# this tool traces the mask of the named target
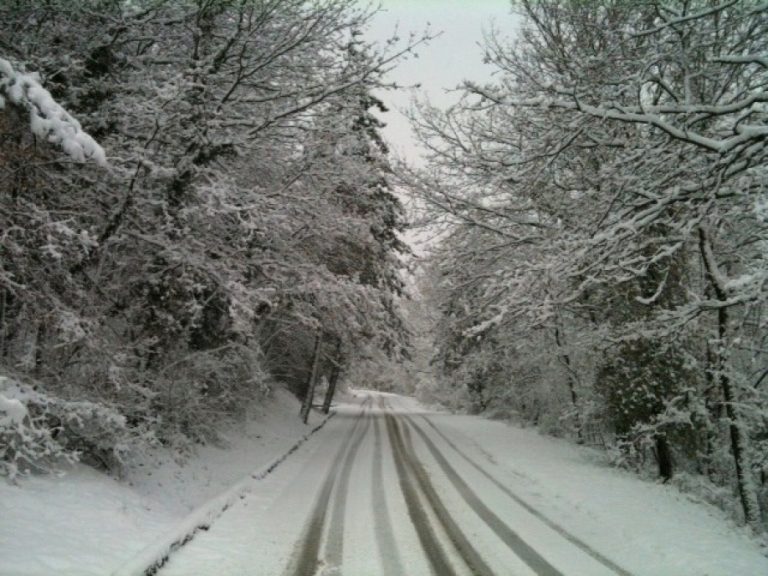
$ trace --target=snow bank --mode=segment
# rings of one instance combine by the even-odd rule
[[[16,485],[0,482],[0,576],[106,576],[122,565],[123,573],[133,566],[140,575],[148,566],[140,566],[139,559],[153,565],[178,540],[197,530],[196,521],[206,525],[222,509],[237,498],[236,494],[267,473],[306,440],[308,428],[297,418],[299,402],[284,390],[276,390],[270,402],[253,408],[247,421],[235,424],[221,433],[228,438],[225,446],[201,446],[182,463],[170,450],[160,447],[133,462],[121,481],[79,464],[68,467],[64,474],[22,477]],[[0,388],[4,396],[26,405],[23,397],[7,386]],[[20,413],[16,402],[4,403],[17,417]],[[0,416],[10,420],[9,412],[1,412]]]
[[[331,414],[296,442],[289,450],[269,464],[254,472],[217,497],[209,501],[191,513],[171,531],[158,541],[150,545],[113,573],[113,576],[141,576],[155,574],[165,563],[171,553],[191,540],[198,531],[207,529],[222,513],[252,490],[256,482],[264,478],[291,455],[315,433],[322,428],[333,415]]]

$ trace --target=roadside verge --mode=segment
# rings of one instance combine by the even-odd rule
[[[167,561],[170,555],[193,539],[199,531],[208,529],[215,520],[235,503],[250,492],[256,483],[270,474],[292,454],[296,451],[328,422],[336,413],[332,413],[301,438],[284,453],[265,466],[254,471],[222,493],[199,507],[188,515],[168,534],[145,548],[113,572],[111,576],[153,576]]]

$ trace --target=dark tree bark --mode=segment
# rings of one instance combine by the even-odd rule
[[[337,365],[332,368],[331,374],[329,380],[329,384],[324,400],[322,408],[322,412],[325,414],[329,414],[330,407],[334,397],[337,384],[340,374],[341,370]]]
[[[672,456],[669,444],[665,435],[657,435],[655,438],[657,464],[658,462],[659,475],[665,482],[671,479],[674,473]]]
[[[338,339],[333,360],[333,365],[329,381],[328,389],[327,389],[323,404],[322,411],[324,414],[328,414],[336,389],[338,380],[341,374],[341,341]]]
[[[303,401],[300,413],[300,417],[305,424],[307,423],[313,400],[316,385],[322,340],[321,334],[318,333],[315,340],[313,355],[313,362],[306,388],[306,392]]]
[[[739,495],[746,523],[756,530],[760,531],[761,515],[758,500],[750,477],[752,473],[749,458],[748,445],[749,439],[741,421],[741,417],[737,408],[736,390],[725,371],[725,357],[724,345],[728,329],[728,310],[725,305],[728,295],[718,281],[718,273],[712,255],[712,249],[707,233],[703,228],[699,228],[699,244],[707,279],[718,301],[722,304],[717,311],[718,341],[719,345],[713,354],[715,362],[709,369],[723,394],[723,403],[728,424],[730,444],[733,458]]]

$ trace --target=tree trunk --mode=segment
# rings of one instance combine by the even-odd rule
[[[331,404],[335,393],[337,382],[339,378],[341,370],[338,366],[334,366],[331,373],[328,387],[323,404],[322,411],[324,414],[328,414],[330,409]]]
[[[6,311],[7,305],[7,292],[4,290],[0,290],[0,358],[6,358],[8,354],[8,343],[6,338],[7,332],[6,323],[7,325],[7,315]]]
[[[761,515],[756,492],[751,480],[751,469],[748,451],[748,436],[743,426],[735,404],[734,391],[729,378],[722,374],[720,378],[723,389],[725,408],[729,423],[729,430],[731,449],[733,454],[736,472],[739,494],[746,521],[754,530],[760,530]]]
[[[340,360],[341,362],[341,342],[340,338],[337,342],[336,348],[333,360],[333,365],[326,394],[324,400],[322,410],[323,414],[328,414],[335,394],[337,383],[341,373]]]
[[[39,322],[35,331],[34,344],[34,361],[33,374],[38,377],[42,376],[42,372],[44,365],[43,347],[46,334],[45,326],[43,322]]]
[[[563,344],[560,331],[557,317],[555,321],[554,334],[556,343],[561,360],[566,368],[567,376],[567,380],[571,401],[576,414],[576,430],[578,443],[583,443],[582,427],[581,418],[578,405],[577,382],[569,355],[563,351]]]
[[[307,423],[312,404],[314,397],[314,393],[316,385],[318,368],[319,364],[321,344],[322,339],[320,333],[318,333],[315,340],[313,355],[313,362],[307,385],[305,395],[300,412],[300,416],[304,424]]]
[[[751,477],[751,466],[748,447],[749,441],[747,434],[743,427],[737,405],[736,391],[729,377],[725,372],[725,343],[728,326],[728,309],[723,305],[717,310],[718,348],[714,353],[715,365],[708,368],[714,371],[714,380],[722,390],[725,412],[728,422],[730,444],[734,462],[739,495],[746,523],[757,531],[761,531],[761,515],[756,492]],[[726,290],[719,281],[720,275],[715,263],[709,238],[704,228],[699,228],[699,244],[705,268],[706,276],[717,298],[721,303],[727,300]]]
[[[670,449],[669,444],[666,438],[663,434],[655,435],[656,454],[659,471],[659,476],[664,479],[665,482],[671,479],[673,475],[673,462]]]

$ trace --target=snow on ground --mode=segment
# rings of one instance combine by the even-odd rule
[[[322,419],[319,415],[313,413],[308,426],[301,424],[298,417],[299,404],[293,395],[282,389],[277,389],[268,403],[253,410],[247,420],[224,431],[222,436],[227,445],[218,447],[212,445],[200,447],[195,457],[181,463],[177,462],[167,453],[159,455],[161,466],[157,469],[148,463],[140,470],[134,470],[129,479],[136,490],[150,500],[172,506],[174,511],[183,514],[190,512],[251,472],[266,464],[289,448]]]
[[[249,418],[247,422],[226,431],[228,447],[204,446],[183,465],[175,461],[168,452],[158,451],[142,466],[132,470],[124,481],[118,481],[85,466],[75,466],[61,477],[45,476],[22,479],[16,487],[0,481],[0,576],[104,576],[177,527],[188,513],[225,490],[244,476],[270,462],[285,452],[322,419],[314,414],[309,427],[301,424],[298,417],[299,404],[289,393],[278,389],[272,399]]]
[[[714,507],[692,501],[674,488],[646,481],[603,464],[597,452],[504,423],[438,412],[396,395],[383,395],[403,429],[410,429],[416,453],[446,506],[496,573],[534,573],[512,554],[464,500],[424,438],[428,439],[484,505],[563,574],[583,576],[612,573],[594,555],[605,557],[631,576],[754,576],[768,573],[768,561],[758,545]],[[343,562],[346,574],[376,576],[405,566],[409,575],[430,573],[401,493],[391,443],[376,394],[361,393],[340,407],[340,414],[276,470],[177,553],[160,572],[166,575],[280,574],[290,562],[323,501],[318,495],[329,486],[323,510],[326,526],[321,557]],[[188,513],[289,448],[309,430],[297,420],[298,403],[282,393],[247,425],[229,430],[230,446],[225,450],[206,446],[184,468],[160,454],[160,467],[133,472],[123,484],[82,466],[77,467],[62,478],[42,477],[27,479],[18,487],[0,484],[0,576],[105,575],[181,526]],[[372,417],[357,419],[364,404]],[[488,473],[486,477],[465,456]]]
[[[360,390],[356,404],[343,406],[340,415],[310,444],[193,541],[173,556],[160,572],[163,576],[218,576],[304,574],[305,555],[322,576],[341,573],[359,576],[406,573],[411,576],[432,574],[404,503],[391,445],[381,413],[390,413],[411,432],[417,454],[444,505],[495,575],[533,576],[535,571],[498,538],[502,534],[477,514],[445,473],[417,430],[422,430],[481,502],[554,568],[541,573],[574,576],[754,576],[768,573],[768,562],[756,544],[714,508],[689,501],[672,488],[644,481],[599,463],[596,452],[526,430],[475,417],[439,413],[395,395],[384,395],[393,410],[378,408],[378,393]],[[418,497],[457,574],[469,574],[425,500]],[[458,454],[445,437],[527,503],[525,507],[509,497]],[[422,413],[436,425],[445,438],[421,418]],[[370,417],[355,418],[365,410]],[[365,403],[369,394],[376,401]]]
[[[411,398],[395,397],[394,405],[426,416],[461,450],[534,508],[633,574],[653,576],[752,576],[768,574],[768,559],[759,545],[715,507],[692,500],[672,487],[643,480],[628,472],[609,467],[595,450],[577,446],[567,441],[541,435],[534,430],[476,417],[448,414],[426,409]],[[472,476],[471,466],[458,466],[460,473]],[[497,495],[499,507],[503,506],[504,495]],[[492,486],[483,494],[492,499]],[[535,518],[531,517],[528,526],[532,531]],[[565,557],[559,560],[567,566],[570,558]]]
[[[337,562],[343,561],[340,572],[349,576],[379,576],[383,574],[416,576],[430,574],[417,534],[408,518],[404,503],[400,499],[399,486],[383,422],[370,418],[357,418],[364,412],[372,416],[383,413],[370,402],[367,392],[362,392],[339,407],[337,416],[323,430],[316,440],[305,445],[300,452],[261,484],[259,488],[234,506],[211,527],[178,552],[160,571],[158,576],[239,576],[246,574],[269,576],[291,573],[309,574],[299,566],[300,551],[315,544],[322,559],[317,563],[319,576],[339,576]],[[318,528],[317,541],[309,535],[313,527]]]
[[[359,401],[351,405],[341,406],[340,412],[321,432],[319,438],[307,445],[261,483],[258,490],[254,491],[220,517],[210,529],[197,535],[195,539],[172,557],[159,573],[165,576],[211,575],[222,576],[237,576],[250,573],[260,576],[278,575],[282,573],[315,503],[318,492],[342,445],[359,409]]]

